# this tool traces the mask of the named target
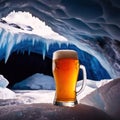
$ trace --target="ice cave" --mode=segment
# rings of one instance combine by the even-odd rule
[[[50,116],[54,114],[55,120],[64,119],[70,119],[70,116],[66,116],[69,111],[71,114],[71,120],[88,120],[84,115],[87,113],[81,112],[80,109],[88,110],[91,119],[119,120],[120,108],[119,104],[120,102],[120,92],[119,94],[120,86],[120,42],[120,0],[0,0],[0,120],[8,120],[11,118],[20,120],[24,119],[28,120],[31,119],[27,117],[28,113],[23,110],[28,110],[28,107],[34,108],[30,111],[31,115],[31,118],[42,120],[50,120],[54,119]],[[80,63],[86,67],[88,81],[86,90],[83,94],[83,96],[80,101],[83,105],[79,108],[79,104],[75,109],[65,108],[58,108],[54,108],[49,101],[53,99],[55,87],[54,82],[52,71],[52,58],[53,52],[62,49],[67,49],[76,50],[78,54]],[[79,84],[81,84],[82,77],[82,73],[80,71],[78,79]],[[74,116],[74,112],[74,111],[78,112],[75,115],[84,114],[83,117],[82,118]],[[2,113],[5,112],[4,107],[9,107],[7,114],[8,116]],[[33,105],[32,103],[40,103],[37,101],[41,101],[40,108],[37,105]],[[22,104],[23,106],[15,108],[12,104],[17,105]],[[96,112],[96,116],[94,118],[93,115],[92,110]],[[19,115],[16,115],[15,109],[17,109]],[[24,106],[25,103],[30,104],[30,106]],[[94,108],[89,108],[83,104],[93,107]],[[32,114],[32,111],[37,111],[36,114]],[[9,111],[13,109],[12,115]],[[45,115],[44,110],[48,110]],[[98,109],[102,110],[97,112],[97,108]],[[24,90],[21,92],[16,90]],[[36,110],[40,109],[40,113]],[[33,91],[38,89],[38,92]],[[7,92],[10,95],[6,96]],[[38,114],[43,114],[39,117]],[[58,111],[57,114],[54,110]],[[41,88],[43,91],[39,91]],[[62,116],[64,110],[64,114],[62,118]],[[48,90],[47,92],[43,90]],[[22,95],[20,98],[20,93]],[[16,101],[16,96],[18,97]],[[50,109],[51,111],[51,115],[50,114]]]

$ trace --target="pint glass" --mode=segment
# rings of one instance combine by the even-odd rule
[[[76,51],[72,50],[58,50],[53,53],[52,68],[53,75],[55,80],[56,88],[56,90],[54,102],[55,105],[64,106],[73,106],[77,104],[76,94],[80,93],[84,88],[85,87],[86,79],[86,71],[84,66],[83,65],[79,65],[79,61],[78,56]],[[79,68],[83,70],[83,81],[81,89],[77,92],[76,91],[76,86],[78,78],[79,70]]]

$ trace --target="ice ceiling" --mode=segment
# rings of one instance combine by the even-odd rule
[[[63,43],[67,44],[72,43],[78,48],[96,57],[112,78],[120,77],[120,0],[0,0],[0,55],[0,59],[5,58],[6,63],[11,53],[18,50],[26,50],[38,53],[41,50],[44,58],[46,50],[47,51],[51,52],[48,46],[56,42],[60,44]],[[20,15],[24,12],[28,13],[26,15],[27,21],[21,22],[26,17],[19,17],[15,20],[13,15],[19,12]],[[33,47],[31,48],[26,45],[32,44],[33,45],[37,43],[42,43],[39,47]],[[35,22],[31,20],[31,23],[29,16],[33,16]],[[38,24],[43,26],[37,26]],[[48,35],[44,34],[44,30],[46,34]],[[22,46],[24,42],[24,47]]]

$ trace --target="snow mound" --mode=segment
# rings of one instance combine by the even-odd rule
[[[0,87],[5,88],[6,88],[9,83],[7,79],[3,77],[5,76],[1,75],[0,76]]]
[[[101,87],[101,86],[105,86],[104,85],[109,83],[109,82],[113,80],[114,79],[104,79],[99,81],[95,81],[88,79],[87,79],[85,88],[83,88],[85,89],[81,92],[82,93],[77,96],[78,100],[81,100],[82,99],[86,96],[90,94],[94,91]],[[83,81],[79,81],[78,80],[77,85],[76,91],[77,91],[81,88],[82,82]],[[96,96],[97,98],[97,95]],[[98,101],[99,101],[99,100],[98,99]],[[80,101],[80,102],[81,102],[82,101]]]
[[[16,94],[12,91],[7,88],[0,88],[0,99],[12,99],[16,97]]]
[[[114,118],[118,120],[118,119],[120,120],[120,115],[119,117],[120,111],[120,91],[119,93],[120,87],[120,78],[113,80],[106,84],[105,84],[94,91],[87,95],[82,99],[81,98],[80,103],[85,104],[92,106],[93,106],[104,111],[108,114]]]
[[[38,73],[35,74],[27,78],[21,82],[17,83],[13,86],[13,89],[30,90],[39,90],[41,89],[44,90],[42,89],[47,90],[55,90],[55,85],[54,78],[50,76]]]

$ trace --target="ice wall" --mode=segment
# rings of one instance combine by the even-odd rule
[[[119,38],[120,30],[120,14],[119,16],[120,10],[120,2],[117,0],[68,0],[70,1],[62,0],[51,1],[47,0],[35,0],[37,1],[32,0],[28,1],[29,0],[20,1],[14,0],[3,0],[5,1],[0,1],[1,10],[0,17],[4,18],[13,11],[23,11],[31,13],[34,16],[38,18],[44,22],[44,23],[52,28],[52,30],[58,33],[66,38],[80,49],[81,49],[91,54],[97,58],[105,69],[106,69],[112,78],[114,78],[119,77],[120,71],[120,42]],[[9,21],[11,26],[16,26],[20,31],[28,34],[29,33],[34,30],[32,26],[30,25],[24,26],[20,24],[11,24],[11,21]],[[8,57],[7,53],[2,54],[1,52],[2,56],[6,57],[6,62]],[[12,49],[8,47],[9,50],[8,55],[11,50]],[[43,38],[45,38],[43,36],[39,35]],[[29,22],[29,18],[27,23],[28,24]],[[2,19],[5,20],[9,20],[7,19]],[[55,37],[55,33],[53,36]]]

